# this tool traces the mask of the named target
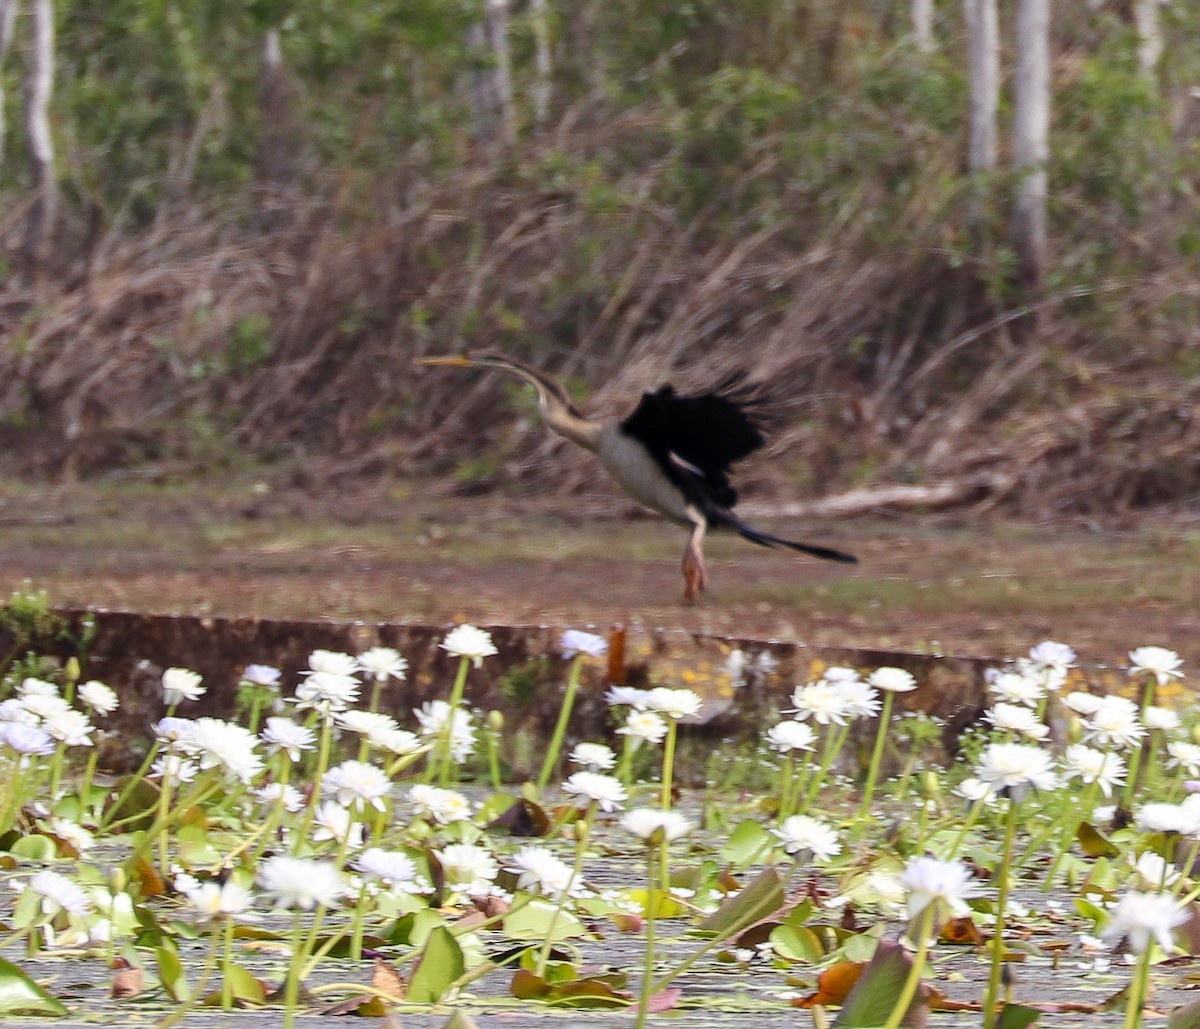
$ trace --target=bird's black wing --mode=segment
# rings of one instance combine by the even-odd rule
[[[737,493],[727,477],[732,465],[761,447],[765,440],[755,409],[758,402],[753,391],[744,384],[744,376],[738,373],[708,392],[692,396],[679,396],[670,384],[644,394],[636,409],[621,424],[622,431],[641,442],[676,485],[707,507],[705,500],[727,510],[736,504]]]

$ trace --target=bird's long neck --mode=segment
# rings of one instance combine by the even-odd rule
[[[549,398],[539,389],[539,411],[546,425],[565,438],[593,452],[597,449],[602,423],[582,416],[571,404],[563,404]]]
[[[496,367],[504,368],[531,384],[537,391],[539,413],[547,426],[560,435],[592,452],[596,452],[603,423],[587,418],[574,407],[566,391],[560,383],[524,362],[511,358],[504,358],[502,364],[497,362]]]

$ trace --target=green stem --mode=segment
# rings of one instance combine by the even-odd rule
[[[985,808],[989,798],[985,796],[973,803],[970,809],[950,847],[945,852],[948,859],[953,859],[958,855],[967,834],[977,821]]]
[[[841,750],[849,731],[849,725],[835,727],[831,724],[828,729],[819,766],[808,787],[798,811],[803,814],[808,810],[825,781],[828,773]]]
[[[596,802],[591,802],[581,820],[577,820],[574,826],[575,836],[575,852],[572,874],[566,888],[560,893],[545,931],[545,938],[539,953],[535,971],[538,976],[544,978],[554,940],[554,933],[562,911],[569,899],[571,889],[581,876],[586,848],[591,832],[591,823],[597,808]]]
[[[895,694],[890,691],[884,691],[883,707],[879,717],[879,723],[868,770],[867,779],[863,789],[863,797],[857,816],[859,823],[856,836],[860,838],[865,831],[866,819],[868,818],[882,760],[887,732],[890,723]]]
[[[584,654],[577,654],[572,662],[567,681],[563,700],[552,736],[536,783],[539,793],[546,788],[551,775],[557,764],[577,691]]]
[[[1013,867],[1014,871],[1022,868],[1031,857],[1036,854],[1051,836],[1058,835],[1055,857],[1042,885],[1042,891],[1047,892],[1052,888],[1062,864],[1072,844],[1080,821],[1090,819],[1100,776],[1086,784],[1078,805],[1068,802],[1062,813],[1052,826],[1031,841]]]
[[[317,766],[314,772],[312,791],[293,844],[293,854],[298,853],[299,849],[307,840],[321,797],[323,776],[328,766],[330,755],[333,719],[329,717],[322,720],[322,724],[318,752]]]
[[[997,1006],[1000,992],[1004,947],[1005,912],[1011,884],[1009,864],[1015,836],[1017,803],[1009,797],[1005,823],[1005,833],[1001,851],[994,870],[994,879],[998,879],[998,893],[996,903],[996,919],[991,949],[991,965],[983,1009],[985,1029],[994,1029],[998,1014]]]
[[[232,951],[232,944],[235,924],[233,918],[227,916],[224,921],[222,957],[222,970],[223,968],[221,999],[221,1009],[226,1012],[233,1008],[233,997],[232,978],[230,974]]]
[[[664,748],[662,772],[662,786],[660,798],[660,806],[663,811],[669,810],[672,802],[673,776],[673,767],[675,755],[677,734],[677,721],[671,717],[668,721],[668,728]]]
[[[795,758],[794,751],[787,750],[784,760],[784,765],[780,773],[781,788],[779,792],[780,796],[778,819],[782,821],[789,817],[791,813],[793,788],[795,775]]]
[[[187,1000],[166,1017],[157,1023],[156,1029],[166,1029],[184,1020],[188,1014],[196,1005],[203,1000],[204,992],[215,968],[218,950],[222,935],[219,927],[214,927],[208,952],[203,970],[194,990],[190,992]]]
[[[1143,1012],[1145,1000],[1147,994],[1151,949],[1149,940],[1139,956],[1134,976],[1130,985],[1124,1020],[1124,1029],[1140,1029],[1143,1021]]]
[[[427,767],[425,781],[430,782],[436,769],[438,784],[442,789],[449,785],[452,761],[452,746],[454,726],[457,712],[461,704],[470,658],[461,657],[448,706],[446,721],[433,752],[433,759]]]
[[[285,982],[284,995],[285,1012],[284,1021],[285,1029],[290,1029],[294,1022],[299,991],[301,965],[304,957],[301,939],[301,922],[304,910],[298,908],[294,914],[291,933],[292,953]]]
[[[1127,809],[1131,808],[1136,787],[1143,749],[1140,743],[1133,748],[1130,758],[1125,788],[1122,797],[1121,806]],[[1141,721],[1144,725],[1146,709],[1153,704],[1156,680],[1152,675],[1147,681],[1143,691],[1139,715]]]
[[[902,989],[883,1029],[898,1029],[910,1007],[919,987],[923,974],[929,947],[929,940],[933,930],[933,919],[938,902],[928,904],[922,913],[918,927],[917,951],[912,960],[912,964]]]
[[[647,847],[647,903],[645,909],[645,951],[643,963],[643,973],[635,1029],[644,1029],[649,1010],[649,1001],[654,992],[654,966],[655,926],[658,902],[655,884],[655,861],[654,846]]]

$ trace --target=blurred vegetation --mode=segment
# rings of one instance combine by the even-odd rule
[[[536,123],[538,6],[514,1],[508,30],[518,137],[506,144],[492,130],[477,87],[495,60],[474,42],[483,0],[59,0],[54,128],[64,202],[52,268],[35,275],[20,263],[29,182],[20,131],[21,52],[3,68],[8,133],[0,173],[0,431],[8,470],[39,476],[78,476],[149,465],[208,471],[249,461],[276,462],[320,479],[440,471],[463,488],[585,488],[591,466],[538,430],[526,399],[485,379],[413,372],[411,357],[466,347],[503,347],[591,388],[595,411],[616,413],[648,385],[702,386],[743,365],[768,384],[789,412],[774,461],[749,485],[795,496],[884,483],[964,482],[960,501],[1033,513],[1122,510],[1191,501],[1200,493],[1199,277],[1200,6],[1176,2],[1163,7],[1165,55],[1154,77],[1137,69],[1135,32],[1114,4],[1056,5],[1051,190],[1052,264],[1043,293],[1031,297],[1015,282],[1008,231],[1010,172],[976,184],[965,176],[967,85],[959,3],[940,2],[934,51],[913,48],[901,0],[547,1],[552,67],[546,121]],[[282,64],[265,62],[267,36],[278,38]]]

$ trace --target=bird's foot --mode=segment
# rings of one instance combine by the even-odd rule
[[[708,587],[708,575],[702,559],[690,548],[685,554],[683,562],[683,571],[685,582],[685,589],[683,599],[685,604],[694,604],[699,593]]]

